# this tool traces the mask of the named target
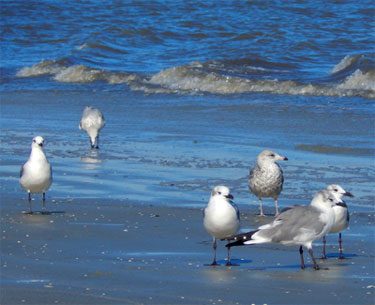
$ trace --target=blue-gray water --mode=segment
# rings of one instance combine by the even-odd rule
[[[283,195],[291,203],[301,197],[308,202],[316,190],[331,183],[341,183],[359,196],[358,205],[373,205],[372,189],[374,174],[374,99],[375,95],[374,46],[374,1],[117,1],[106,3],[99,1],[1,1],[1,53],[2,179],[11,183],[3,189],[19,197],[23,194],[17,183],[19,167],[27,157],[32,137],[40,133],[46,140],[46,153],[54,167],[54,183],[49,194],[53,197],[96,197],[129,198],[133,200],[174,204],[201,205],[206,202],[210,189],[217,184],[229,184],[245,203],[257,201],[247,190],[246,177],[259,152],[268,147],[288,156],[290,162],[282,164],[287,178]],[[101,135],[102,149],[93,155],[88,148],[88,137],[77,128],[83,107],[91,104],[101,109],[108,122]]]
[[[150,1],[117,1],[106,3],[99,1],[2,1],[2,27],[1,32],[2,54],[2,90],[69,89],[85,90],[95,88],[126,90],[139,90],[146,93],[207,93],[226,94],[260,92],[294,95],[333,96],[357,96],[374,99],[374,2],[366,1]]]
[[[255,1],[11,1],[1,0],[1,54],[0,117],[1,297],[4,303],[17,304],[233,304],[305,304],[311,300],[327,304],[371,304],[374,294],[374,282],[375,96],[374,49],[375,1]],[[274,246],[235,247],[230,254],[241,266],[232,268],[203,266],[212,258],[211,236],[203,229],[201,208],[207,204],[212,187],[221,184],[229,186],[242,215],[241,224],[243,230],[252,229],[272,219],[257,217],[258,200],[248,189],[247,176],[259,153],[265,149],[272,149],[290,160],[279,162],[286,180],[278,202],[281,209],[291,204],[308,204],[317,191],[335,182],[356,196],[346,200],[350,213],[350,226],[343,234],[344,255],[349,259],[337,260],[337,235],[328,236],[328,261],[319,263],[330,270],[300,270],[298,249]],[[24,215],[27,206],[27,195],[18,184],[19,170],[28,157],[32,138],[37,135],[45,137],[44,150],[53,169],[53,184],[46,194],[48,215]],[[88,136],[77,127],[83,110],[88,105],[101,108],[107,122],[100,135],[100,150],[91,150]],[[263,199],[265,214],[274,215],[274,200]],[[41,195],[33,195],[33,211],[41,211]],[[218,260],[226,257],[224,243],[219,243]],[[317,257],[321,252],[320,241],[315,241],[313,250]]]

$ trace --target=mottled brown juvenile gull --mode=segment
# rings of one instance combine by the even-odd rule
[[[234,199],[230,192],[229,188],[225,186],[217,186],[212,190],[210,199],[204,211],[204,226],[207,231],[213,238],[213,245],[214,255],[212,265],[217,265],[216,258],[216,247],[217,249],[216,238],[225,239],[229,242],[230,238],[237,233],[240,225],[240,219],[238,207],[234,203],[232,200]],[[230,253],[230,248],[227,248],[227,266],[231,266]]]
[[[340,254],[339,259],[344,259],[343,253],[342,242],[342,237],[341,232],[347,228],[349,224],[349,214],[347,205],[343,201],[343,204],[334,206],[333,208],[335,215],[335,222],[330,231],[329,234],[334,233],[339,233],[339,240],[338,238],[339,246],[339,250]],[[334,184],[327,186],[327,190],[334,194],[337,198],[341,199],[343,196],[354,197],[352,193],[345,191],[341,186]],[[327,237],[323,236],[323,252],[322,259],[326,259],[326,238]]]
[[[258,197],[260,206],[260,216],[264,216],[262,204],[262,198],[270,197],[274,199],[275,205],[275,216],[279,215],[278,208],[278,197],[282,191],[284,179],[283,176],[283,172],[280,167],[275,161],[282,160],[288,160],[288,158],[281,156],[274,152],[270,150],[265,150],[258,155],[257,162],[254,168],[251,169],[248,180],[248,184],[249,188],[254,195]]]
[[[305,268],[302,245],[307,248],[311,257],[316,270],[320,269],[314,258],[312,248],[312,242],[327,234],[331,229],[335,220],[335,216],[332,207],[337,204],[343,204],[342,200],[336,198],[331,192],[325,190],[317,193],[309,206],[294,206],[286,208],[279,215],[272,223],[261,226],[257,230],[235,236],[234,238],[236,241],[225,245],[229,247],[255,244],[272,243],[281,244],[286,246],[299,245],[299,249],[301,261],[301,269]]]
[[[87,106],[84,110],[79,124],[79,129],[86,131],[90,138],[90,142],[91,148],[99,148],[99,132],[105,125],[105,120],[103,115],[99,109],[93,108],[91,106]],[[96,142],[96,147],[95,145]]]
[[[45,192],[48,190],[52,183],[52,169],[43,151],[44,140],[41,136],[37,136],[32,140],[31,151],[28,161],[21,167],[20,176],[19,182],[23,190],[27,191],[28,193],[29,213],[32,214],[31,201],[31,193],[35,194],[42,193],[43,208],[42,213],[45,213]]]

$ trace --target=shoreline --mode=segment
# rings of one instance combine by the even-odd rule
[[[265,245],[232,248],[231,254],[238,267],[208,266],[212,258],[211,238],[202,226],[202,209],[136,205],[122,201],[98,199],[93,200],[77,198],[70,202],[62,200],[57,203],[47,202],[48,215],[23,215],[19,208],[24,203],[7,198],[2,204],[1,226],[2,276],[2,304],[250,304],[305,304],[308,299],[315,303],[336,304],[371,304],[374,298],[373,255],[374,242],[362,233],[373,228],[373,214],[351,214],[351,229],[343,232],[344,253],[348,258],[344,260],[337,260],[337,238],[333,235],[327,236],[329,260],[317,262],[322,266],[330,269],[315,271],[306,252],[305,257],[308,269],[300,270],[298,248],[275,245]],[[254,216],[257,210],[241,211],[242,227],[255,227],[274,219]],[[225,242],[218,242],[218,262],[224,264],[226,255]],[[313,244],[314,255],[318,258],[321,250],[320,241]]]

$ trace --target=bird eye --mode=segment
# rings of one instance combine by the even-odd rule
[[[333,202],[333,199],[331,198],[328,199],[332,202]]]
[[[221,195],[221,192],[219,192],[217,193]]]
[[[338,189],[334,189],[335,192],[338,192]]]
[[[275,155],[273,154],[269,155],[272,157],[275,157]]]

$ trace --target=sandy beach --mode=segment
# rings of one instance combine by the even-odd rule
[[[257,100],[232,99],[229,107],[226,98],[182,97],[165,101],[165,97],[150,97],[134,94],[124,99],[121,92],[82,93],[66,92],[2,94],[1,253],[1,304],[161,304],[374,304],[374,258],[373,161],[368,154],[369,141],[362,144],[358,132],[371,138],[372,115],[362,115],[362,125],[354,128],[357,109],[352,107],[340,117],[324,120],[324,125],[314,126],[314,122],[326,115],[314,103],[298,106],[286,103],[271,108]],[[241,230],[252,230],[273,219],[274,205],[272,200],[264,199],[265,218],[255,216],[258,212],[258,201],[248,190],[247,175],[261,147],[273,148],[290,159],[282,165],[285,177],[284,189],[279,199],[280,207],[297,204],[309,204],[314,193],[332,183],[339,183],[357,197],[346,199],[350,212],[350,228],[343,233],[344,260],[338,260],[338,234],[328,236],[328,260],[319,262],[325,270],[315,271],[306,252],[307,269],[301,271],[298,248],[273,245],[238,247],[232,249],[232,258],[239,266],[229,268],[225,266],[226,251],[224,242],[219,242],[218,259],[222,266],[205,266],[212,261],[212,239],[202,225],[202,210],[208,201],[211,188],[220,184],[229,186],[241,213]],[[47,192],[47,215],[27,215],[27,193],[21,190],[18,181],[20,167],[27,158],[32,137],[41,133],[46,141],[44,150],[53,168],[53,184]],[[88,136],[77,128],[83,106],[91,102],[103,105],[107,125],[101,133],[101,150],[90,150]],[[297,147],[307,143],[330,143],[341,150],[324,151],[309,151]],[[41,195],[34,195],[32,203],[34,211],[41,211]],[[316,257],[320,257],[322,248],[321,240],[312,245]],[[294,128],[305,132],[289,133],[291,116]],[[261,131],[268,121],[270,130]],[[334,135],[323,130],[335,130]]]
[[[202,227],[202,209],[167,207],[148,205],[134,205],[129,201],[72,199],[67,201],[48,198],[48,215],[24,215],[21,211],[26,209],[23,200],[3,196],[1,220],[1,263],[2,267],[1,304],[8,304],[315,304],[372,304],[374,300],[373,276],[374,272],[373,256],[374,242],[365,236],[374,230],[373,216],[366,213],[353,213],[350,230],[343,234],[345,260],[338,260],[337,234],[328,236],[328,261],[319,260],[321,267],[330,269],[315,271],[307,254],[308,269],[300,270],[298,248],[273,245],[251,246],[232,249],[232,258],[239,266],[225,267],[226,252],[223,241],[218,244],[218,259],[223,265],[214,267],[204,265],[211,262],[212,256],[211,238]],[[257,211],[253,209],[241,213],[242,227],[254,227],[271,220],[271,216],[263,218],[254,216]],[[322,247],[318,244],[313,250],[318,258]],[[39,202],[32,201],[37,207]]]
[[[165,305],[336,304],[375,305],[375,108],[374,1],[167,1],[1,1],[0,146],[0,305],[11,305],[82,305]],[[217,185],[228,186],[241,213],[241,231],[252,230],[274,219],[274,203],[271,197],[262,200],[266,217],[257,217],[260,203],[248,188],[248,175],[259,153],[267,149],[287,157],[288,161],[279,162],[284,174],[284,187],[278,199],[280,209],[294,205],[308,205],[315,194],[329,185],[338,184],[356,197],[344,199],[350,211],[350,226],[343,233],[344,260],[338,260],[338,233],[327,237],[328,260],[317,259],[323,270],[314,271],[309,255],[305,250],[306,270],[301,270],[298,248],[275,245],[236,247],[231,250],[232,260],[240,266],[227,267],[225,242],[219,242],[217,255],[220,265],[212,268],[212,237],[204,230],[202,210],[208,203],[211,191]],[[43,151],[52,167],[53,183],[46,193],[47,215],[41,215],[42,195],[33,195],[32,206],[36,213],[27,216],[28,196],[19,185],[20,169],[29,157],[32,139],[37,136],[44,137]],[[100,133],[100,149],[91,149],[88,135],[77,127],[86,106],[100,109],[107,123]],[[322,255],[322,240],[312,243],[316,258]]]

